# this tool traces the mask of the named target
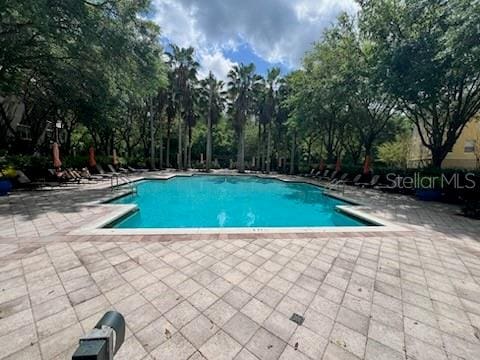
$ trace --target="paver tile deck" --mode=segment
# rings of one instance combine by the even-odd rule
[[[479,359],[480,350],[480,222],[460,217],[455,206],[421,202],[402,196],[390,195],[368,190],[346,189],[344,196],[360,202],[362,211],[406,227],[408,231],[396,233],[257,234],[230,234],[175,236],[72,236],[69,232],[106,214],[109,210],[91,202],[112,196],[107,183],[50,191],[22,192],[0,199],[0,347],[0,359],[70,359],[80,336],[88,332],[105,311],[113,309],[123,312],[127,321],[127,338],[116,359],[311,359],[365,359],[369,360],[422,359]],[[295,312],[306,319],[300,326],[288,319]]]

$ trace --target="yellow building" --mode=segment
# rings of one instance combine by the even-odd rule
[[[458,140],[451,151],[447,156],[442,164],[442,168],[480,169],[480,115],[470,121],[464,129]],[[431,162],[431,153],[422,143],[418,134],[416,128],[412,136],[412,142],[408,164],[410,168],[428,166]]]

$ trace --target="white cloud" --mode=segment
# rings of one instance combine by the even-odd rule
[[[216,78],[222,80],[226,82],[228,73],[230,70],[236,63],[225,57],[221,51],[217,50],[212,52],[207,52],[199,55],[200,62],[201,66],[199,73],[200,79],[208,76],[209,71],[212,71]]]
[[[258,56],[272,63],[281,63],[290,68],[298,67],[305,52],[315,41],[319,40],[324,29],[332,24],[341,11],[354,12],[358,9],[354,0],[232,0],[153,0],[156,11],[155,21],[161,26],[163,35],[180,46],[193,46],[198,50],[203,67],[213,66],[219,74],[223,72],[229,60],[223,56],[222,50],[234,49],[246,42]]]
[[[156,12],[154,19],[161,27],[163,35],[167,37],[173,42],[179,46],[183,47],[194,46],[198,46],[206,41],[202,33],[195,25],[195,9],[190,7],[186,7],[180,2],[173,0],[155,0],[153,1]]]

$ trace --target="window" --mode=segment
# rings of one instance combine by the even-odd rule
[[[475,152],[475,148],[476,142],[475,140],[468,140],[465,142],[464,151],[466,153],[473,153]]]

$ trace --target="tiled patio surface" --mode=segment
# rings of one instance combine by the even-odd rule
[[[363,201],[365,211],[406,226],[412,231],[402,233],[233,235],[175,237],[155,236],[68,236],[68,232],[104,214],[105,209],[86,203],[109,194],[109,190],[94,185],[58,191],[23,193],[0,199],[0,359],[70,359],[80,336],[92,328],[106,310],[115,309],[124,314],[127,322],[127,340],[114,360],[169,359],[232,359],[243,360],[296,359],[441,360],[480,359],[480,223],[458,216],[456,206],[422,203],[404,197],[385,195],[375,191],[346,190],[346,196]],[[289,319],[294,312],[305,317],[300,327]]]

